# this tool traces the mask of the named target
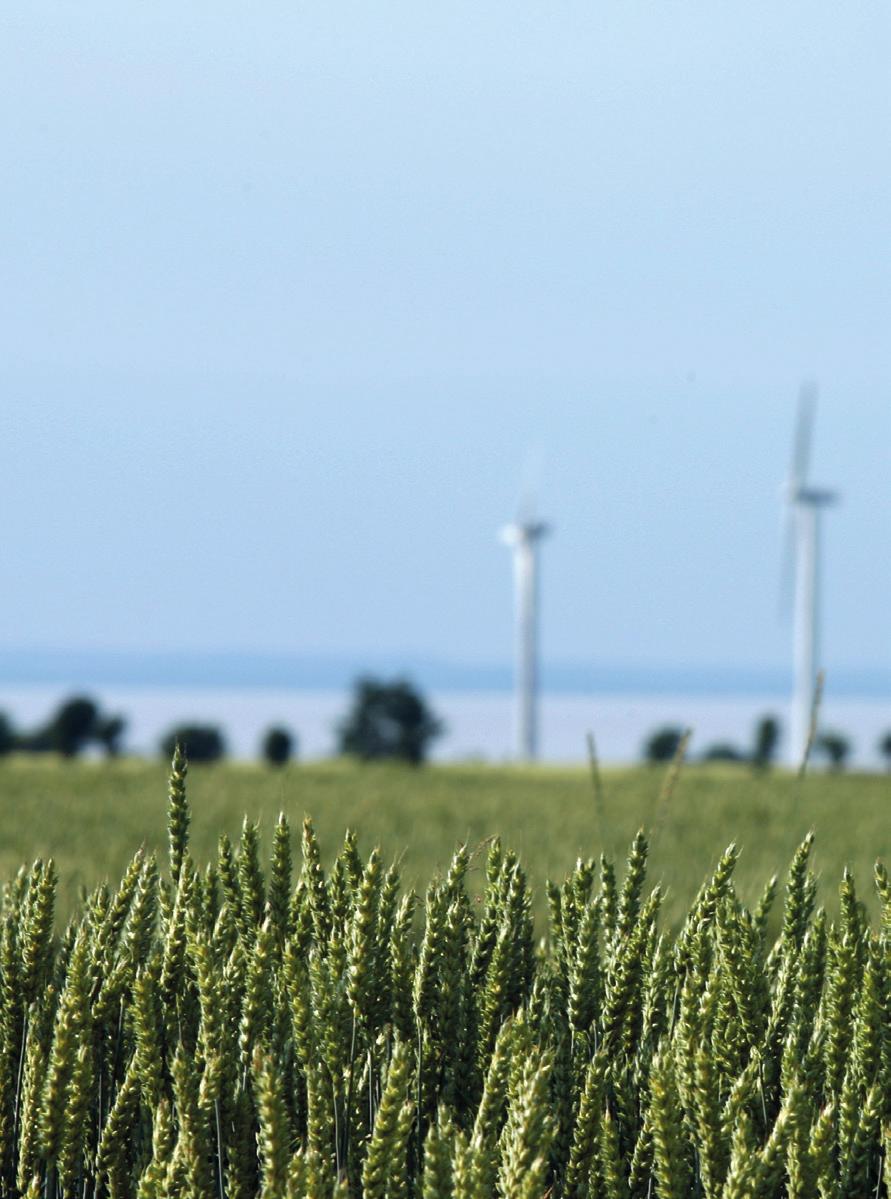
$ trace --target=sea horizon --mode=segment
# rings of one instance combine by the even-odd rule
[[[142,652],[133,650],[0,647],[0,687],[54,685],[82,688],[106,686],[188,688],[292,689],[302,691],[324,691],[348,689],[359,676],[407,677],[423,690],[468,693],[510,693],[513,688],[513,666],[509,661],[463,662],[412,653],[381,653],[309,654],[229,650],[209,651],[166,650]],[[792,670],[777,665],[638,663],[544,660],[540,672],[543,693],[573,695],[613,695],[769,696],[780,702],[792,692]],[[891,669],[857,666],[834,666],[827,671],[827,694],[836,697],[891,700]]]

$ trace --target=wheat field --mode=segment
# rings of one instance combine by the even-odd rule
[[[662,920],[663,889],[648,878],[648,836],[636,833],[623,863],[589,855],[544,888],[548,918],[535,930],[533,891],[517,853],[498,838],[479,848],[481,886],[467,885],[475,854],[460,844],[419,897],[378,847],[364,853],[348,832],[325,868],[317,830],[308,818],[299,829],[301,868],[292,865],[292,833],[284,814],[275,822],[266,866],[258,825],[246,818],[234,840],[222,829],[209,861],[196,856],[185,760],[176,755],[169,777],[164,856],[139,848],[114,886],[100,885],[76,904],[65,927],[56,927],[57,866],[40,859],[4,884],[0,917],[0,1194],[38,1199],[84,1198],[293,1199],[697,1199],[863,1199],[888,1195],[891,1182],[891,881],[881,863],[858,885],[846,869],[838,880],[835,919],[819,905],[810,834],[795,848],[782,880],[766,879],[754,904],[743,903],[736,889],[737,847],[723,850],[672,932]],[[668,817],[657,809],[653,835],[663,837]],[[861,898],[874,896],[874,919]]]
[[[518,852],[532,884],[536,920],[545,917],[544,887],[548,878],[562,878],[578,860],[605,853],[620,861],[639,827],[651,833],[650,876],[664,887],[663,920],[679,924],[703,879],[731,839],[740,847],[735,884],[744,901],[754,904],[766,876],[783,871],[807,832],[817,833],[811,857],[822,903],[837,911],[837,883],[845,866],[867,879],[877,858],[891,859],[891,778],[873,775],[811,775],[801,783],[781,772],[758,776],[743,768],[687,765],[667,805],[658,804],[665,772],[640,768],[603,772],[602,802],[596,802],[586,769],[437,766],[420,770],[333,762],[294,765],[280,772],[241,763],[191,768],[192,846],[197,859],[208,860],[221,832],[237,839],[244,814],[259,823],[267,850],[276,815],[283,810],[295,830],[309,814],[318,832],[325,865],[329,865],[347,827],[355,829],[363,853],[379,843],[400,860],[402,879],[421,893],[456,845],[481,846],[496,835]],[[0,874],[8,876],[36,857],[56,859],[60,877],[60,911],[69,913],[82,888],[119,878],[137,845],[160,853],[166,842],[164,809],[158,798],[165,790],[167,768],[162,762],[66,763],[35,759],[0,761]],[[477,895],[484,885],[481,854],[475,855],[468,872],[468,888]]]

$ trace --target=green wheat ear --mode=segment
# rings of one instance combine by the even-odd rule
[[[410,1057],[408,1049],[404,1044],[398,1044],[395,1049],[387,1074],[380,1103],[376,1115],[362,1174],[363,1193],[366,1199],[384,1199],[398,1189],[405,1172],[405,1157],[412,1116],[412,1107],[407,1093],[410,1071]]]
[[[171,764],[168,787],[168,836],[170,871],[174,886],[178,883],[183,861],[187,852],[190,814],[186,791],[187,763],[183,746],[177,742]]]
[[[281,944],[285,943],[291,931],[290,902],[292,879],[291,835],[289,824],[284,813],[280,813],[275,827],[267,902],[269,914]]]

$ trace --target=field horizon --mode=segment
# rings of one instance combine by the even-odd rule
[[[781,769],[759,775],[738,766],[692,764],[685,766],[669,799],[660,802],[666,771],[650,767],[602,769],[602,803],[596,800],[589,770],[573,766],[430,765],[420,768],[333,761],[292,765],[278,771],[246,762],[189,768],[192,850],[201,865],[213,856],[221,832],[237,838],[244,817],[259,823],[262,843],[268,849],[277,813],[283,811],[291,823],[294,854],[299,854],[299,827],[307,814],[316,826],[325,865],[335,857],[347,828],[354,829],[364,853],[379,844],[385,860],[399,860],[405,885],[422,892],[460,843],[474,851],[496,836],[517,852],[530,878],[538,917],[543,913],[545,880],[562,880],[578,860],[604,853],[621,864],[637,829],[644,828],[651,842],[649,878],[666,888],[665,921],[675,923],[726,846],[735,841],[741,854],[735,877],[741,898],[751,904],[774,873],[782,883],[794,850],[811,830],[816,836],[812,862],[819,877],[819,900],[832,912],[843,869],[850,866],[862,898],[871,906],[873,863],[891,855],[891,822],[888,818],[889,779],[876,774],[812,774],[801,780]],[[138,759],[101,762],[12,758],[0,765],[0,867],[6,879],[36,858],[54,857],[60,876],[60,917],[65,918],[83,889],[117,878],[140,845],[162,858],[166,850],[166,764]],[[473,890],[482,887],[479,853],[469,880]]]

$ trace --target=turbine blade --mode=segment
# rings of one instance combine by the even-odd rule
[[[805,485],[810,463],[811,447],[817,397],[817,388],[813,382],[805,382],[800,390],[790,482],[793,493]]]
[[[518,523],[523,524],[534,522],[537,506],[542,487],[544,465],[542,448],[536,446],[527,447],[522,468],[520,498],[518,508]]]
[[[790,504],[785,507],[783,526],[781,534],[782,542],[778,599],[778,617],[782,622],[787,619],[792,609],[795,578],[795,512],[793,506]]]

